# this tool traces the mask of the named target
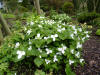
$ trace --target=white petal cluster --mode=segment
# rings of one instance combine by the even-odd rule
[[[57,31],[61,33],[61,32],[66,30],[67,29],[63,28],[59,25],[58,26]]]
[[[41,54],[42,52],[42,51],[39,47],[38,50]]]
[[[34,25],[34,21],[33,23],[31,20],[30,25]]]
[[[29,38],[29,45],[33,44],[32,43]]]
[[[44,37],[45,40],[49,39],[51,37]]]
[[[53,53],[52,52],[52,50],[51,50],[47,48],[46,47],[47,54]]]
[[[70,37],[74,39],[74,34],[71,34]]]
[[[53,63],[54,62],[58,61],[56,54],[53,59]]]
[[[28,50],[30,50],[28,51],[32,50],[32,46],[29,46]]]
[[[42,25],[38,25],[39,28],[42,28]]]
[[[80,57],[80,52],[78,52],[74,55],[78,58]]]
[[[74,54],[74,49],[71,49],[71,53]]]
[[[69,60],[69,63],[70,65],[74,63],[74,61],[73,60]]]
[[[85,59],[80,59],[80,63],[82,63],[84,60]]]
[[[58,36],[58,34],[54,34],[56,35],[51,35],[51,37],[53,40],[54,42]]]
[[[63,54],[64,54],[67,47],[63,45],[61,48],[58,48],[58,52],[59,51]]]
[[[27,34],[30,35],[32,31],[31,29],[27,31]]]
[[[22,51],[19,50],[17,51],[18,57],[19,60],[24,54],[25,56],[25,51]]]
[[[45,59],[46,64],[48,64],[52,61]]]
[[[23,2],[23,0],[18,0],[19,3]]]
[[[21,45],[20,44],[18,41],[15,46],[15,48],[17,48]]]
[[[35,38],[36,39],[41,39],[40,33],[39,32]]]
[[[78,41],[76,49],[77,48],[82,48],[82,43],[81,45]]]

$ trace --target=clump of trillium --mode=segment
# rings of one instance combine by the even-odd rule
[[[19,61],[25,58],[23,57],[27,57],[27,55],[29,55],[28,57],[33,56],[40,59],[39,61],[43,60],[41,61],[44,63],[46,64],[44,65],[60,64],[61,60],[63,63],[67,62],[67,64],[72,65],[76,63],[76,59],[78,62],[79,63],[83,63],[84,61],[84,60],[81,56],[81,51],[83,42],[88,38],[89,38],[88,31],[83,31],[83,29],[74,25],[63,23],[60,21],[57,22],[53,20],[48,19],[44,18],[46,17],[40,16],[38,20],[34,19],[28,21],[27,26],[24,26],[23,29],[24,33],[23,31],[24,37],[25,39],[18,42],[15,42],[14,48],[16,52],[17,58]],[[35,50],[36,52],[34,55]],[[33,54],[31,55],[29,54]],[[37,43],[38,42],[40,43]]]

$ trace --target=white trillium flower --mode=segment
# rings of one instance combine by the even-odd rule
[[[45,41],[46,40],[50,37],[44,37]]]
[[[88,34],[90,32],[86,31],[84,33]]]
[[[50,62],[50,60],[45,59],[46,64],[49,64]]]
[[[46,47],[47,54],[53,53],[52,52],[52,50],[50,50],[47,48]]]
[[[58,34],[54,34],[56,35],[51,35],[51,37],[53,40],[54,42],[58,36]]]
[[[31,25],[33,25],[35,23],[31,21],[30,24]]]
[[[67,29],[63,28],[61,30],[63,31]]]
[[[77,34],[77,30],[75,28],[74,34]]]
[[[35,38],[36,39],[41,39],[40,34],[39,32]]]
[[[15,46],[15,48],[17,48],[21,45],[20,44],[18,41]]]
[[[71,34],[70,37],[73,38],[74,38],[74,34]]]
[[[40,26],[39,24],[38,27],[42,28],[41,24]]]
[[[53,61],[54,62],[58,61],[57,56],[55,54]]]
[[[58,48],[58,52],[59,51],[63,54],[64,54],[67,47],[65,46],[61,47],[63,48]]]
[[[25,51],[22,51],[19,50],[17,51],[18,57],[19,60],[24,54],[25,56]]]
[[[74,50],[72,48],[71,53],[74,54]]]
[[[70,65],[74,63],[74,61],[73,60],[69,60],[69,63]]]
[[[80,59],[81,64],[84,60],[85,59]]]
[[[19,3],[23,2],[23,0],[18,0]]]
[[[32,31],[31,29],[27,31],[27,34],[30,35]]]
[[[82,29],[81,28],[77,29],[81,32],[82,32]]]
[[[41,54],[42,52],[42,51],[39,47],[38,50]]]
[[[57,52],[56,55],[61,55],[61,53],[59,52]]]
[[[28,51],[32,50],[32,46],[29,46],[28,50],[30,50]]]
[[[78,58],[80,57],[80,52],[78,52],[74,55]]]
[[[76,49],[77,48],[82,48],[82,43],[81,45],[78,41]]]
[[[41,54],[39,57],[40,58],[42,58]]]
[[[72,26],[73,30],[77,29],[75,27],[75,26]]]
[[[61,29],[57,29],[57,31],[61,33],[62,30]]]
[[[87,33],[86,37],[89,38],[90,37]]]

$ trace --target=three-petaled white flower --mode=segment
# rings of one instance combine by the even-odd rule
[[[50,37],[44,37],[45,41],[46,40]]]
[[[63,54],[64,54],[67,47],[63,45],[62,48],[58,48],[58,52],[59,51]]]
[[[73,60],[69,60],[69,63],[70,65],[74,63],[74,61]]]
[[[39,47],[38,50],[41,54],[42,52],[42,51]]]
[[[31,29],[27,31],[27,34],[30,35],[32,31]]]
[[[57,57],[58,56],[54,55],[53,62],[54,62],[58,61]]]
[[[71,53],[74,54],[74,50],[72,48]]]
[[[82,48],[82,43],[81,45],[78,41],[76,49],[77,48]]]
[[[15,46],[15,48],[17,48],[21,45],[20,44],[18,41]]]
[[[32,50],[32,46],[29,46],[28,50],[30,50],[28,51]]]
[[[41,39],[40,34],[39,32],[35,38],[36,39]]]
[[[54,42],[58,36],[58,34],[54,34],[56,35],[51,35],[51,37],[53,40]]]
[[[46,64],[49,64],[50,62],[50,60],[45,59]]]
[[[85,59],[80,59],[81,64],[84,60]]]
[[[73,38],[74,38],[74,34],[71,34],[70,37]]]
[[[39,24],[38,27],[42,28],[41,24],[40,26]]]
[[[19,60],[24,54],[25,56],[25,51],[22,51],[19,50],[17,51],[18,57]]]
[[[47,54],[53,53],[52,52],[52,50],[51,50],[47,48],[46,47]]]
[[[80,57],[80,52],[78,52],[74,55],[78,58]]]
[[[33,25],[35,23],[31,21],[30,24],[31,25]]]

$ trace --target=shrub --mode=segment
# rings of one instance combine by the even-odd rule
[[[78,16],[78,20],[81,24],[82,23],[86,22],[87,24],[91,24],[95,18],[96,18],[100,17],[100,14],[99,14],[95,12],[90,12],[92,13],[83,13],[79,15]]]
[[[100,29],[97,29],[96,34],[96,35],[100,35]]]
[[[74,6],[72,2],[65,2],[63,6],[62,4],[62,9],[64,12],[69,14],[73,12],[73,10]]]
[[[93,24],[97,26],[99,26],[100,24],[100,18],[96,18],[93,20]]]
[[[72,18],[65,14],[66,13],[62,14],[59,14],[54,11],[51,11],[50,18],[56,21],[60,21],[64,23],[64,22],[67,23],[72,21]]]
[[[1,71],[2,73],[6,71],[8,73],[13,73],[24,69],[24,73],[25,72],[25,68],[23,68],[23,64],[24,66],[24,67],[32,69],[33,68],[34,73],[37,74],[37,72],[41,73],[44,75],[48,72],[53,72],[57,73],[58,71],[63,70],[65,71],[67,75],[74,75],[76,74],[72,71],[71,66],[75,67],[76,66],[79,64],[83,65],[84,64],[84,60],[81,55],[82,43],[84,43],[84,41],[88,39],[89,35],[88,34],[89,32],[84,30],[79,27],[72,24],[72,25],[67,24],[63,23],[60,21],[55,21],[47,18],[43,16],[37,16],[31,15],[27,20],[27,26],[23,26],[20,31],[16,31],[10,36],[6,38],[4,43],[0,48],[0,66],[4,63],[8,63],[3,65],[5,66],[1,69]]]

